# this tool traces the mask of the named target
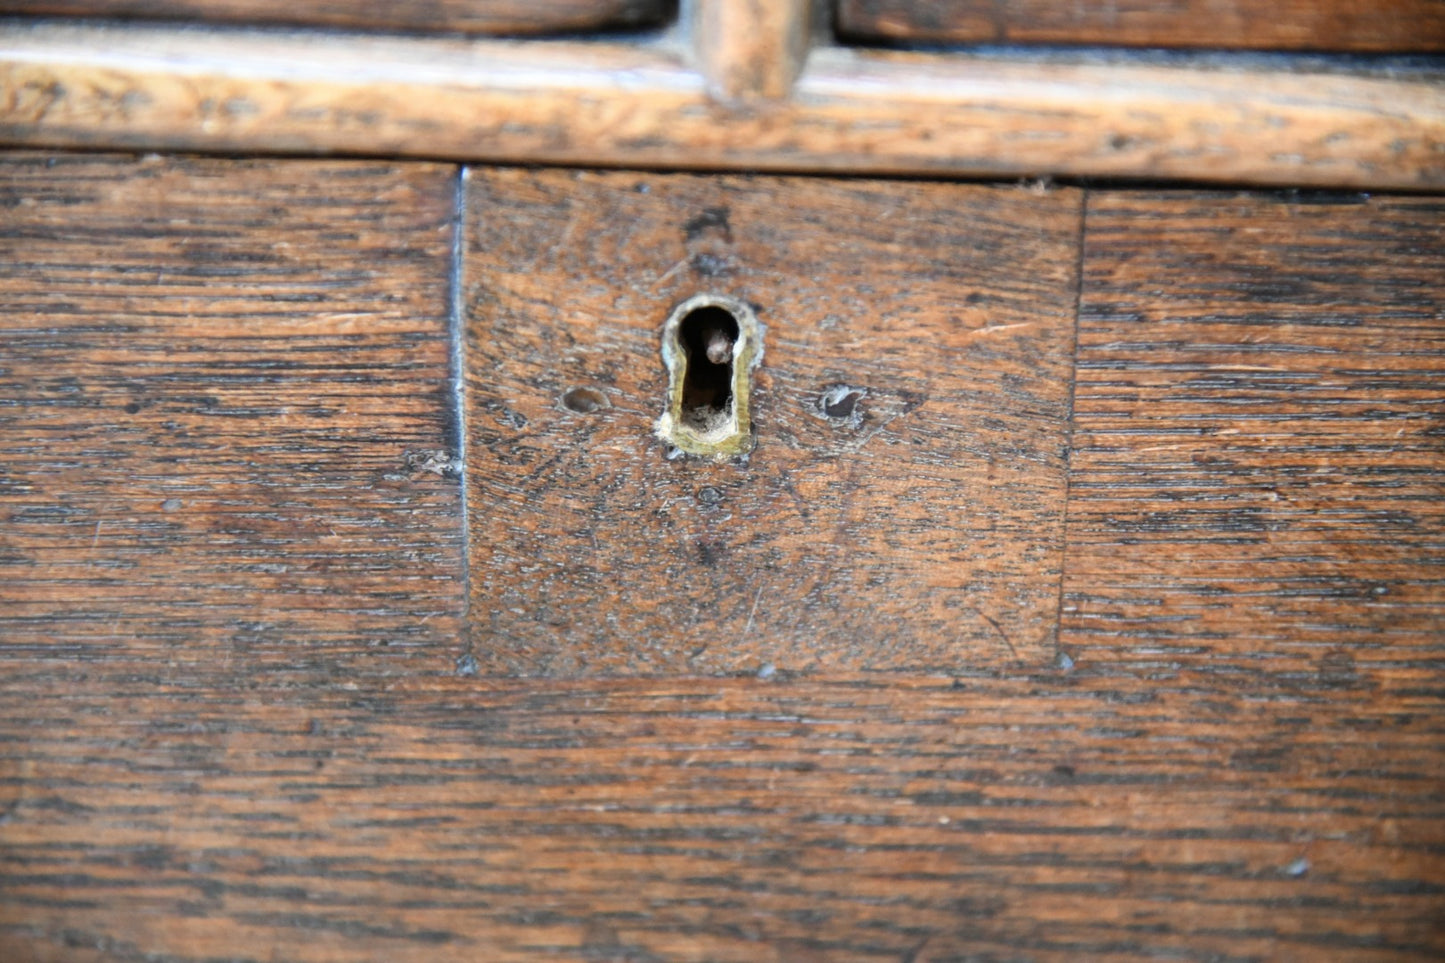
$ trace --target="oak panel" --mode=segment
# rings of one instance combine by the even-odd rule
[[[1145,47],[1220,48],[1309,51],[1430,52],[1445,50],[1445,5],[1433,0],[1200,0],[1087,0],[1063,3],[1052,0],[838,0],[837,29],[848,38],[974,43],[1082,44]]]
[[[0,465],[0,657],[8,666],[86,664],[102,672],[221,673],[230,678],[295,671],[391,671],[418,664],[451,664],[461,609],[461,515],[449,441],[447,309],[455,177],[448,167],[429,165],[10,155],[0,164]]]
[[[688,51],[664,44],[550,40],[543,42],[181,29],[170,26],[0,22],[0,143],[31,146],[337,154],[579,166],[1013,178],[1046,174],[1383,189],[1439,190],[1445,182],[1445,90],[1436,71],[1417,63],[1294,64],[1248,57],[1221,58],[1204,65],[1177,60],[908,52],[829,47],[812,50],[787,102],[731,105],[714,100]]]
[[[426,165],[12,155],[0,170],[0,960],[31,961],[848,960],[1440,959],[1445,949],[1445,698],[1440,661],[1440,201],[1317,195],[1090,193],[1067,606],[1062,668],[925,675],[805,675],[780,658],[765,677],[649,680],[449,678],[460,635],[460,510],[447,406],[446,318],[457,184],[450,169]],[[466,217],[470,351],[501,366],[469,368],[471,438],[527,431],[579,465],[604,441],[640,445],[661,393],[642,389],[665,308],[703,281],[759,296],[769,340],[758,455],[779,447],[808,466],[861,458],[893,432],[958,441],[965,482],[990,453],[987,420],[1030,398],[998,463],[1036,458],[1066,383],[1042,384],[1072,343],[1040,309],[1072,284],[1081,196],[959,186],[500,171],[476,175]],[[864,414],[890,415],[904,370],[934,385],[1030,359],[1038,369],[957,428],[908,429],[937,395],[865,438],[806,412],[816,387],[802,358],[823,340],[842,375],[870,374]],[[787,330],[806,310],[800,277],[879,313],[829,330],[899,334],[892,355]],[[472,539],[480,550],[541,509],[512,501],[485,515],[475,501],[533,483],[511,467],[473,476]],[[613,403],[590,420],[555,403],[603,351],[617,376],[587,380]],[[496,405],[516,357],[537,361],[536,406]],[[1017,479],[998,475],[942,530],[1009,503]],[[908,502],[860,518],[857,529],[919,538]],[[983,294],[948,328],[919,303],[960,289]],[[909,464],[893,444],[867,465],[874,480]],[[857,611],[818,648],[835,653],[843,633],[884,615]],[[869,273],[842,270],[851,249],[871,252]],[[489,666],[484,632],[462,672]],[[720,512],[743,498],[717,484]],[[565,477],[589,498],[616,496]]]
[[[487,34],[533,34],[641,26],[660,22],[669,8],[666,0],[388,0],[382,3],[364,3],[353,0],[0,0],[0,13],[264,24],[313,25],[368,29]]]
[[[0,947],[9,961],[285,959],[295,961],[579,960],[847,961],[1243,959],[1426,960],[1445,952],[1445,727],[1439,683],[1418,675],[1401,687],[1238,686],[1199,676],[1105,679],[1075,674],[870,681],[418,681],[285,691],[113,684],[101,691],[78,676],[0,690]]]
[[[475,172],[468,195],[468,480],[474,656],[483,671],[553,675],[855,669],[919,669],[1049,660],[1055,634],[1080,194],[958,185],[512,170]],[[752,396],[756,449],[743,459],[719,463],[673,452],[652,433],[667,394],[659,331],[674,306],[697,294],[719,294],[751,303],[766,329]],[[569,412],[566,398],[573,389],[600,393],[601,409]],[[829,408],[834,391],[847,411]]]
[[[1297,194],[1256,195],[1105,192],[1089,196],[1071,473],[1064,643],[1094,659],[1153,665],[1215,665],[1236,671],[1332,674],[1343,678],[1389,664],[1438,665],[1445,652],[1445,280],[1445,204],[1440,199]]]

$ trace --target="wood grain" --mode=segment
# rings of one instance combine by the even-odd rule
[[[998,440],[987,418],[1014,417],[1015,442],[994,467],[1052,478],[1049,377],[1070,344],[1044,306],[1072,283],[1083,194],[935,184],[509,171],[477,173],[465,198],[453,170],[438,165],[15,155],[0,160],[0,958],[7,962],[718,961],[1435,960],[1445,954],[1445,666],[1440,656],[1442,204],[1438,197],[1088,192],[1063,658],[1050,671],[998,661],[988,671],[803,674],[782,660],[766,678],[543,679],[470,677],[507,638],[485,634],[458,676],[461,544],[445,338],[453,293],[470,307],[472,438],[525,438],[514,466],[474,470],[472,541],[482,552],[553,516],[510,497],[559,468],[625,452],[657,412],[643,369],[670,297],[704,281],[759,298],[769,339],[755,478],[771,449],[811,466],[866,461],[873,480],[970,478]],[[804,354],[822,345],[845,376],[867,365],[874,415],[926,380],[928,401],[863,439],[805,413],[814,385]],[[937,385],[1014,373],[1023,358],[1042,365],[1009,392],[980,392],[966,426],[935,424]],[[495,404],[520,359],[536,361],[518,396],[550,400],[584,374],[614,405],[592,413]],[[904,542],[976,523],[896,502],[858,526]],[[788,322],[829,301],[870,343],[848,348]],[[955,443],[954,467],[900,450],[901,439]],[[964,512],[1010,504],[1000,476]],[[466,240],[466,289],[449,289],[456,241]],[[664,486],[695,463],[643,461]],[[1035,329],[980,333],[1011,317],[1035,318]],[[526,446],[565,439],[550,465]],[[604,482],[587,496],[628,507]],[[718,484],[723,511],[748,499]],[[884,614],[851,612],[864,630]],[[506,510],[480,514],[478,493]]]
[[[1434,52],[1445,50],[1445,5],[1435,0],[1222,0],[1075,0],[1066,4],[1047,0],[838,0],[837,28],[844,37],[861,40],[887,39],[931,42],[1112,45],[1140,47],[1225,48],[1269,50],[1381,52]]]
[[[1445,183],[1445,89],[1435,74],[1397,63],[1374,73],[1261,66],[1252,58],[1207,66],[819,49],[812,52],[788,102],[737,107],[714,102],[686,52],[659,45],[388,38],[10,23],[0,25],[0,143],[12,145],[354,154],[606,166],[1011,176],[1045,174],[1173,178],[1270,184],[1438,189]]]
[[[693,42],[700,67],[714,95],[728,102],[780,99],[788,95],[806,59],[812,32],[812,3],[808,0],[697,0],[694,11]]]
[[[1317,674],[1346,682],[1379,666],[1440,666],[1445,644],[1445,335],[1445,204],[1439,199],[1358,196],[1101,193],[1089,197],[1071,477],[1064,642],[1095,660],[1143,665],[1210,665],[1231,671]]]
[[[7,666],[80,663],[99,671],[253,678],[266,673],[394,671],[452,661],[462,605],[460,508],[448,449],[448,282],[455,177],[447,167],[350,162],[291,163],[11,154],[0,162],[0,430],[0,657]]]
[[[634,27],[660,23],[668,10],[664,0],[390,0],[384,3],[360,3],[353,0],[0,0],[0,13],[81,17],[103,17],[253,24],[319,25],[361,29],[482,34],[534,34]]]
[[[1015,662],[1042,664],[1053,657],[1080,205],[1078,192],[936,184],[479,170],[471,181],[468,240],[468,478],[474,654],[484,671],[559,674],[938,669]],[[652,430],[668,399],[659,332],[674,306],[700,293],[751,302],[766,330],[751,398],[757,446],[743,463],[670,456]],[[572,412],[562,400],[573,388],[602,393],[606,407]],[[848,411],[829,415],[822,397],[839,385]]]
[[[0,831],[0,948],[15,962],[273,959],[300,961],[576,960],[847,961],[1246,959],[1428,960],[1445,951],[1445,725],[1438,682],[1411,691],[1240,687],[1209,677],[1110,680],[1074,675],[879,681],[420,682],[275,692],[115,683],[101,692],[78,678],[0,683],[0,760],[10,801]]]

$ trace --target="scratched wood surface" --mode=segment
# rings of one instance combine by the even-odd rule
[[[1213,677],[1113,679],[1072,675],[833,681],[410,681],[349,692],[332,685],[290,693],[118,683],[100,692],[72,678],[0,682],[0,731],[7,807],[0,858],[0,938],[13,960],[300,960],[857,961],[1239,959],[1428,960],[1445,950],[1440,908],[1445,887],[1445,725],[1440,692],[1221,687]]]
[[[1445,203],[1439,198],[1367,198],[1363,196],[1101,193],[1089,197],[1071,472],[1065,644],[1086,647],[1090,658],[1150,665],[1211,665],[1239,672],[1324,673],[1347,682],[1360,671],[1397,664],[1438,667],[1445,652],[1445,329]]]
[[[1445,50],[1445,5],[1435,0],[1253,0],[1075,0],[1066,4],[1049,0],[838,0],[836,20],[840,33],[848,39],[980,43],[1069,44],[1308,51],[1429,52]]]
[[[63,661],[164,675],[211,664],[237,678],[306,669],[399,671],[449,661],[461,609],[458,501],[447,452],[448,288],[455,174],[449,167],[356,162],[304,163],[9,154],[0,164],[0,581],[0,659],[8,665]]]
[[[786,180],[475,172],[456,247],[457,172],[435,165],[11,155],[0,161],[0,660],[0,960],[30,961],[718,961],[1431,960],[1445,955],[1445,677],[1440,656],[1440,202],[1429,198],[1089,191],[1034,195],[1016,189]],[[449,277],[466,267],[472,436],[517,419],[478,400],[490,377],[478,333],[510,290],[539,292],[514,318],[551,317],[574,269],[574,314],[626,343],[625,306],[668,297],[600,283],[598,263],[671,247],[668,283],[766,281],[774,293],[818,260],[750,260],[793,232],[786,216],[765,231],[747,200],[848,230],[817,249],[875,248],[892,281],[856,298],[902,311],[924,292],[991,264],[982,316],[1035,312],[1068,267],[1038,264],[1043,280],[1001,264],[1071,220],[1065,260],[1084,254],[1073,465],[1063,562],[1062,656],[1051,668],[1000,661],[950,672],[839,673],[780,663],[770,676],[550,679],[487,676],[481,648],[462,661],[462,510],[447,356]],[[533,435],[575,460],[615,427],[540,402]],[[941,236],[953,216],[966,216],[972,242],[934,271],[902,272],[917,248],[878,239]],[[888,354],[841,353],[840,369],[902,379],[913,344]],[[470,542],[478,552],[536,511],[479,513],[473,490]],[[939,338],[915,378],[980,377]],[[578,206],[568,245],[553,245],[564,201],[585,190],[632,231]],[[604,416],[650,421],[657,408],[618,393],[619,372]],[[802,414],[760,421],[760,439],[793,423],[785,451],[809,451]],[[683,230],[707,183],[737,202]],[[562,325],[557,358],[596,359],[578,325]],[[771,377],[775,413],[806,402],[813,389],[786,392],[787,365]],[[991,342],[1001,330],[963,342],[1007,366],[1024,348]],[[906,505],[863,526],[915,538]],[[538,282],[480,269],[535,254]],[[542,231],[502,230],[520,210]],[[536,375],[539,393],[575,383]],[[584,427],[548,435],[550,418]],[[585,312],[589,290],[610,313]]]
[[[485,671],[554,674],[940,669],[1004,662],[1044,663],[1054,655],[1080,193],[941,184],[502,170],[473,174],[468,212],[468,506],[472,534],[471,619],[475,658]],[[756,447],[747,459],[723,463],[671,455],[652,430],[667,397],[659,331],[674,306],[698,294],[726,295],[753,304],[766,329],[752,396]],[[605,406],[570,412],[563,400],[573,388],[599,392]],[[830,390],[848,410],[829,408]]]
[[[489,34],[532,34],[643,26],[661,22],[669,7],[665,0],[391,0],[381,3],[362,3],[355,0],[0,0],[0,14],[13,14],[255,24],[319,25],[362,29]]]

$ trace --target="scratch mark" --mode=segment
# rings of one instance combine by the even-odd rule
[[[763,590],[764,586],[759,585],[750,613],[745,629],[740,641],[746,641],[750,634],[754,624],[755,617]]]
[[[1022,328],[1029,328],[1037,326],[1037,322],[1021,322],[1012,324],[986,326],[968,333],[968,337],[971,338],[984,335],[989,335],[1001,332]]]
[[[919,943],[906,951],[900,959],[898,963],[917,963],[921,954],[933,940],[934,934],[930,934]]]
[[[667,271],[656,279],[653,284],[654,288],[661,285],[671,278],[681,270],[688,265],[688,258],[683,258],[678,261]]]
[[[856,452],[860,450],[874,437],[884,432],[892,423],[915,409],[900,411],[890,416],[859,436],[856,442],[849,450]]]
[[[972,610],[988,623],[998,634],[1006,647],[1015,658],[1019,657],[1017,651],[1009,638],[997,621],[977,607],[971,606]]]
[[[552,246],[548,254],[555,256],[564,251],[570,246],[578,225],[579,216],[575,209],[569,209],[567,223],[560,237]]]

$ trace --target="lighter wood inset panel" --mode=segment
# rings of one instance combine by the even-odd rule
[[[985,663],[1040,663],[1051,656],[1055,629],[1080,194],[938,184],[554,172],[478,172],[472,182],[468,215],[469,479],[475,656],[484,670],[560,674],[948,668]],[[766,330],[751,403],[757,444],[746,464],[670,457],[652,431],[667,399],[659,333],[673,306],[704,292],[751,302]],[[573,387],[602,392],[608,407],[575,413],[563,401]]]
[[[1445,655],[1445,236],[1445,202],[1432,198],[1370,198],[1356,196],[1105,193],[1089,195],[1070,506],[1065,642],[1094,658],[1160,664],[1210,664],[1349,679],[1366,666],[1429,662]]]
[[[446,315],[454,176],[446,166],[323,162],[299,163],[147,158],[10,156],[0,166],[0,577],[0,657],[12,672],[45,664],[169,674],[196,672],[388,671],[417,665],[450,666],[462,602],[459,500],[447,448],[448,354]]]

